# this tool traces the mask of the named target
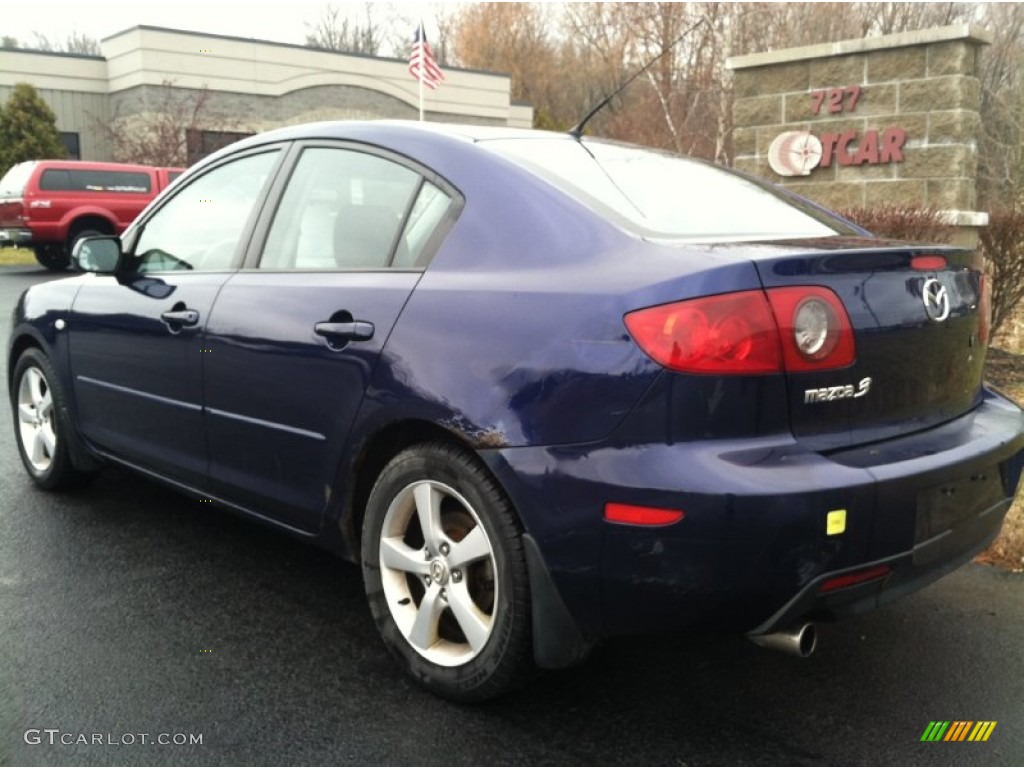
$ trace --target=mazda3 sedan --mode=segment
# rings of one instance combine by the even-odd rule
[[[529,678],[529,670],[575,664],[606,636],[703,628],[746,633],[759,643],[806,655],[814,648],[814,622],[859,612],[919,588],[967,561],[997,535],[1024,465],[1022,412],[981,382],[989,333],[989,287],[974,252],[881,241],[811,203],[759,181],[705,163],[640,147],[544,132],[383,122],[347,122],[296,126],[244,140],[199,163],[147,208],[122,236],[84,239],[73,257],[82,274],[30,288],[15,309],[8,361],[10,395],[20,456],[32,480],[45,490],[74,487],[107,464],[124,465],[190,495],[314,542],[360,564],[369,605],[386,646],[414,679],[441,696],[467,701],[489,698]]]

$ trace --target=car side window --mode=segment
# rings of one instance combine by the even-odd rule
[[[241,158],[213,169],[181,189],[148,220],[135,245],[135,271],[141,273],[178,270],[218,271],[231,267],[243,231],[278,156],[278,151],[270,151]]]
[[[417,172],[386,158],[349,149],[311,147],[304,149],[297,162],[272,223],[260,263],[260,269],[382,269],[407,260],[409,247],[403,234],[403,224],[423,179]]]

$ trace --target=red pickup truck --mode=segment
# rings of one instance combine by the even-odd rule
[[[0,179],[0,246],[32,247],[39,263],[51,270],[64,270],[69,263],[69,256],[77,240],[86,236],[102,234],[120,234],[154,197],[182,173],[183,169],[101,162],[42,160],[18,163]]]

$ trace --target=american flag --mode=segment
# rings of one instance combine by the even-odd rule
[[[421,24],[416,29],[413,46],[409,61],[409,72],[418,80],[431,89],[436,89],[444,79],[444,75],[438,66]]]

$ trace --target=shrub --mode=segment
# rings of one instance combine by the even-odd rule
[[[17,83],[0,112],[0,177],[12,166],[22,161],[66,157],[66,150],[61,142],[54,113],[31,84]]]
[[[956,230],[946,222],[942,212],[935,209],[906,204],[885,203],[876,206],[840,209],[838,213],[876,235],[884,238],[919,242],[948,243],[952,240]]]
[[[991,212],[988,226],[980,230],[980,247],[986,259],[987,268],[992,278],[992,329],[994,335],[1005,329],[1024,299],[1024,211],[1015,209],[1004,209]]]

